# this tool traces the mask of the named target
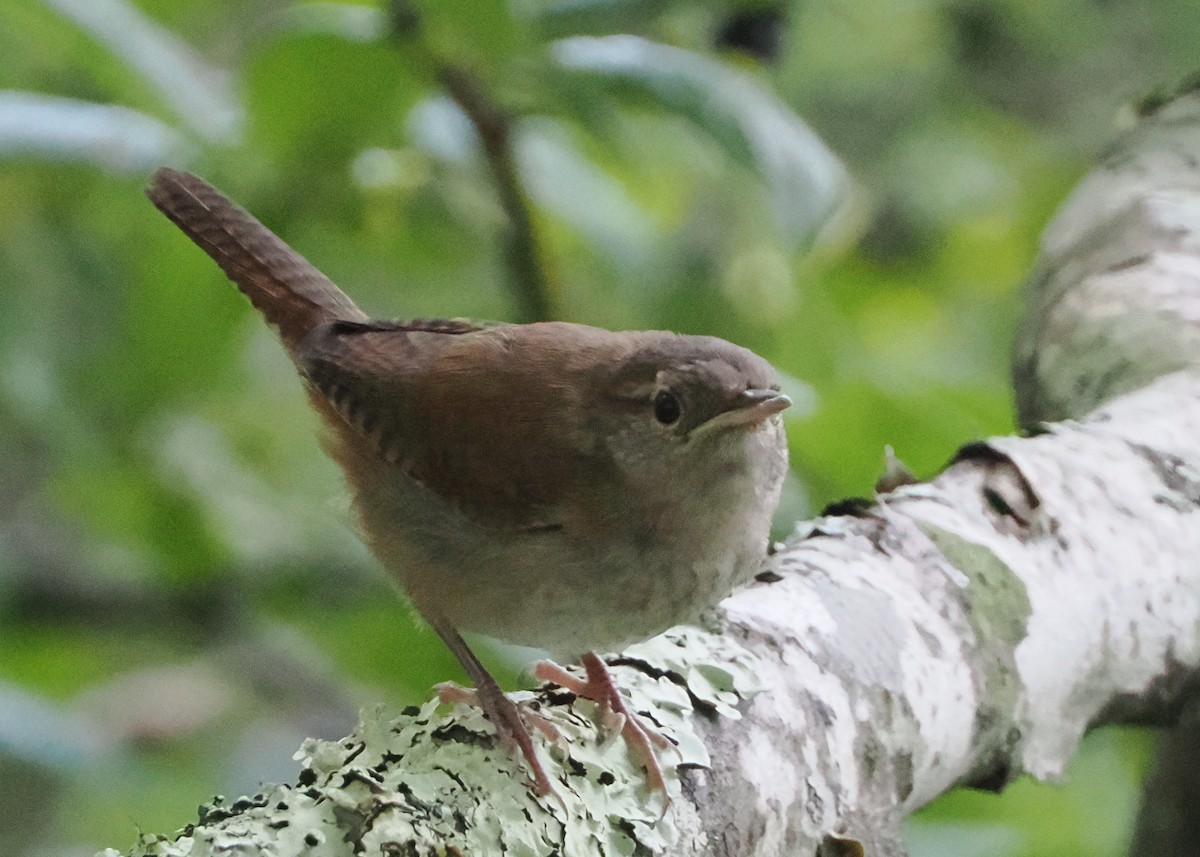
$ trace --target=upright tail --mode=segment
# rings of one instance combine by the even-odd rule
[[[146,192],[150,200],[204,251],[208,253],[276,330],[293,356],[309,332],[321,324],[337,320],[366,321],[368,317],[333,282],[246,211],[199,178],[188,173],[164,167],[156,171]]]

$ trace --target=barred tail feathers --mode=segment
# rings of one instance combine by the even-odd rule
[[[164,167],[156,171],[146,192],[152,203],[214,260],[278,332],[290,352],[295,355],[300,345],[312,330],[322,324],[334,321],[367,321],[367,316],[333,282],[246,211],[200,178],[185,172]]]

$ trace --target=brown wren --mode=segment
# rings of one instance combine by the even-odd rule
[[[239,206],[194,175],[162,167],[146,192],[153,203],[214,260],[278,332],[329,432],[327,449],[344,470],[366,542],[476,683],[475,697],[503,739],[518,744],[540,793],[552,791],[519,708],[505,695],[459,634],[465,630],[571,657],[583,655],[585,682],[546,662],[536,672],[594,700],[617,721],[647,770],[651,787],[666,788],[652,745],[662,740],[627,709],[596,650],[615,650],[695,617],[753,574],[763,558],[788,459],[779,413],[790,404],[770,364],[749,350],[717,338],[655,331],[614,332],[571,323],[498,324],[451,320],[372,320],[327,277]]]

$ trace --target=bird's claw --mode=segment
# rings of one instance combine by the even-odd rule
[[[541,661],[535,666],[534,675],[541,680],[557,684],[577,696],[595,701],[599,707],[599,721],[604,728],[621,736],[646,771],[647,785],[652,791],[661,791],[664,796],[664,814],[670,803],[669,789],[655,750],[670,748],[679,752],[675,745],[661,733],[647,726],[643,720],[628,707],[603,660],[592,652],[581,658],[588,677],[582,680],[551,661]]]

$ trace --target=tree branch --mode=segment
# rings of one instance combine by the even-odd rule
[[[447,91],[474,126],[493,177],[501,206],[508,220],[505,248],[511,286],[517,301],[517,319],[525,323],[552,319],[551,288],[532,210],[518,173],[512,146],[512,127],[510,118],[489,96],[481,83],[465,69],[445,64],[438,74]]]
[[[405,53],[416,58],[434,75],[474,128],[497,191],[498,200],[507,220],[503,241],[509,286],[516,302],[515,322],[528,323],[555,318],[554,292],[531,205],[520,178],[513,147],[513,119],[492,96],[485,85],[468,67],[448,61],[423,36],[421,10],[409,0],[389,0],[387,7],[391,31]]]

